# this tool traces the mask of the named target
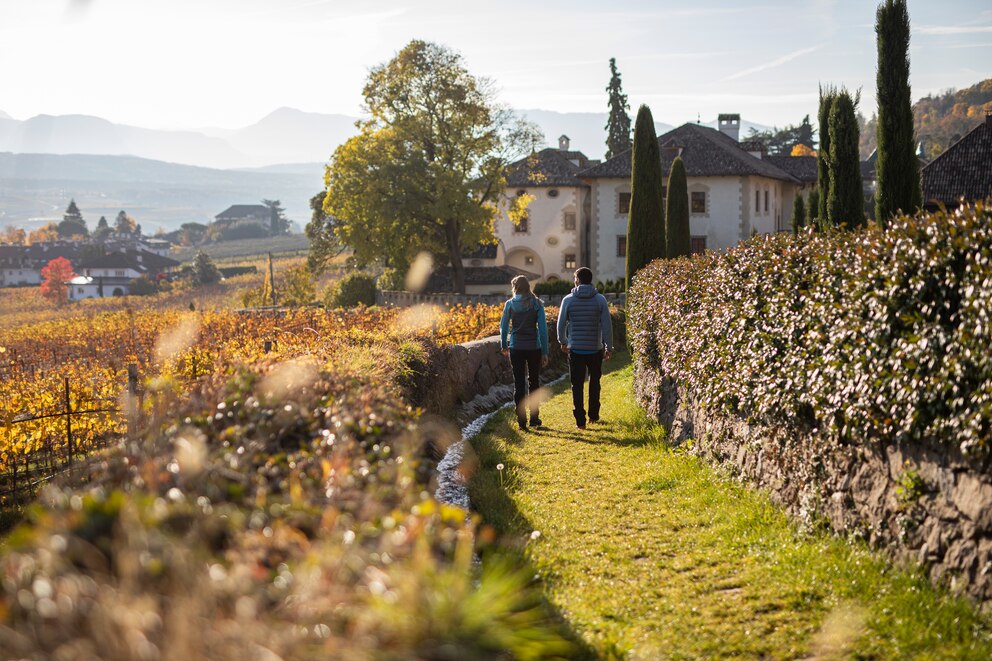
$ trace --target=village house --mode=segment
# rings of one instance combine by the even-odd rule
[[[68,299],[72,301],[93,298],[114,297],[128,295],[135,279],[144,276],[154,279],[177,268],[180,264],[175,260],[142,250],[121,251],[82,260],[75,268],[77,276],[68,282]]]
[[[228,209],[215,216],[215,221],[220,224],[227,225],[232,225],[236,223],[256,223],[264,227],[268,227],[271,221],[272,213],[271,209],[267,206],[258,204],[246,205],[231,205]]]
[[[71,241],[40,242],[29,246],[0,245],[0,287],[37,286],[42,283],[41,270],[52,260],[62,257],[74,263],[78,260],[82,245]]]
[[[936,210],[941,204],[949,209],[956,208],[962,201],[971,202],[992,198],[992,114],[988,114],[984,122],[971,131],[926,165],[921,172],[924,206],[927,210]]]
[[[582,153],[570,150],[567,136],[561,136],[558,149],[544,149],[512,165],[505,194],[496,223],[496,237],[506,249],[506,264],[536,274],[536,282],[570,277],[576,266],[588,265],[601,281],[625,277],[627,226],[631,194],[632,154],[630,150],[601,163],[589,160]],[[726,114],[719,116],[720,130],[688,123],[658,137],[665,183],[674,157],[681,156],[686,168],[690,207],[691,246],[694,252],[726,249],[756,234],[790,231],[792,207],[795,195],[807,196],[817,182],[815,157],[767,156],[760,144],[739,143],[740,115]],[[525,194],[533,196],[525,221],[515,226],[507,216],[513,197]]]
[[[587,158],[582,152],[570,150],[570,139],[564,135],[559,138],[559,149],[546,148],[510,166],[505,193],[495,225],[495,234],[505,252],[505,264],[536,275],[537,280],[570,279],[572,271],[589,260],[589,234],[591,226],[590,187],[578,176],[580,172],[598,163]],[[513,198],[529,194],[533,199],[527,208],[526,217],[516,224],[510,221],[508,211]]]

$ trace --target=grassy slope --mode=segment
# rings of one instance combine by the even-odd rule
[[[271,252],[275,255],[290,255],[305,254],[309,247],[309,241],[305,234],[296,234],[283,236],[258,239],[244,239],[228,241],[200,246],[182,248],[170,257],[181,262],[191,262],[199,251],[205,252],[216,262],[223,262],[243,260],[251,257],[264,256]]]
[[[474,442],[480,465],[471,485],[472,499],[483,515],[507,540],[526,540],[535,529],[541,536],[527,543],[525,553],[545,581],[548,599],[582,638],[603,657],[628,655],[632,658],[764,657],[781,658],[856,656],[871,658],[992,658],[989,621],[958,600],[934,591],[918,574],[892,569],[879,555],[827,535],[801,533],[766,497],[729,481],[695,458],[665,446],[661,429],[647,422],[632,398],[630,367],[613,362],[614,371],[604,377],[603,422],[584,431],[575,430],[567,384],[560,385],[540,415],[549,429],[518,432],[508,412],[496,417]]]

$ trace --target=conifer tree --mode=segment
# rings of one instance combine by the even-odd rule
[[[57,231],[60,238],[85,237],[90,235],[84,219],[73,198],[69,203],[62,220],[57,227]]]
[[[801,194],[797,194],[795,198],[793,206],[792,225],[793,233],[797,235],[806,224],[806,211],[804,201]]]
[[[806,212],[807,224],[813,225],[814,230],[819,222],[817,214],[818,214],[820,206],[820,201],[821,197],[819,188],[814,188],[809,195],[806,206],[807,214]]]
[[[622,92],[621,76],[616,67],[615,58],[610,58],[611,81],[606,89],[608,95],[609,115],[606,127],[607,133],[607,147],[606,158],[609,159],[631,148],[629,107],[627,96]]]
[[[837,94],[836,88],[830,86],[825,88],[821,85],[820,89],[818,118],[820,139],[818,153],[818,205],[815,210],[815,214],[821,226],[827,222],[827,201],[830,183],[829,172],[830,138],[828,123],[831,109]]]
[[[671,166],[667,190],[666,229],[665,234],[667,243],[666,254],[668,258],[672,258],[691,254],[690,218],[686,171],[681,157],[676,157]]]
[[[84,223],[83,217],[74,200],[75,199],[71,199],[69,204],[63,217],[63,220],[68,221],[72,221],[80,223]]]
[[[910,22],[905,0],[886,0],[877,8],[875,29],[877,36],[877,95],[878,105],[877,128],[877,156],[876,169],[877,183],[875,217],[883,224],[900,210],[911,213],[922,206],[921,180],[919,162],[916,152],[909,72],[910,68],[909,58]]]
[[[209,256],[200,250],[195,257],[192,269],[192,284],[195,286],[202,286],[216,283],[221,280],[221,274]]]
[[[829,165],[830,185],[827,202],[827,218],[830,225],[836,227],[843,226],[853,228],[863,225],[865,221],[864,208],[864,196],[860,168],[859,145],[859,130],[855,112],[857,101],[845,90],[840,90],[832,104],[828,123],[830,147]]]
[[[632,158],[631,195],[628,223],[626,261],[626,287],[628,291],[635,272],[653,260],[665,256],[666,249],[664,213],[662,191],[662,171],[659,147],[652,115],[647,105],[639,107],[635,125]]]

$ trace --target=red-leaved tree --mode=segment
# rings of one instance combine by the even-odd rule
[[[57,305],[61,305],[68,302],[67,282],[75,276],[71,262],[62,256],[49,261],[41,271],[42,282],[40,288],[41,296]]]

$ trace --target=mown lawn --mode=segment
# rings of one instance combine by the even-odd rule
[[[933,589],[918,572],[894,569],[882,556],[861,546],[823,533],[803,533],[763,495],[738,484],[689,455],[666,446],[663,430],[646,420],[632,396],[630,365],[615,358],[603,383],[603,420],[580,431],[574,425],[567,382],[558,386],[540,414],[547,428],[520,432],[509,409],[496,417],[472,443],[480,462],[470,485],[472,502],[505,543],[520,548],[543,580],[547,599],[576,634],[601,658],[857,658],[992,659],[992,622],[963,601]]]

